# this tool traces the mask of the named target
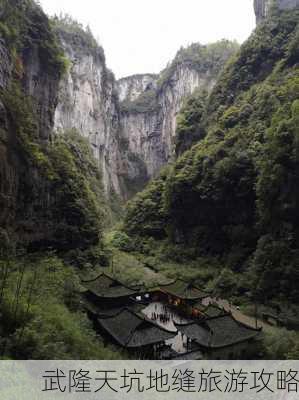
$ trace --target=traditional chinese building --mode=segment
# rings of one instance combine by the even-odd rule
[[[166,294],[168,298],[171,303],[176,303],[184,302],[190,304],[192,304],[204,298],[208,297],[208,294],[204,292],[192,283],[179,279],[176,280],[169,285],[160,286],[160,292]]]
[[[256,348],[256,340],[261,330],[250,327],[238,321],[230,314],[226,313],[215,317],[207,318],[203,321],[195,321],[182,325],[176,324],[178,331],[185,335],[197,344],[205,359],[243,359],[250,355],[252,350]]]
[[[117,344],[134,353],[135,357],[140,358],[155,359],[160,358],[160,354],[167,347],[164,342],[172,338],[177,334],[168,331],[158,326],[144,316],[128,308],[121,309],[115,315],[107,316],[99,316],[97,319],[97,325],[104,338],[108,336]]]
[[[205,317],[198,306],[202,304],[203,299],[209,297],[209,294],[203,291],[197,287],[193,284],[180,279],[178,279],[173,282],[169,284],[165,285],[161,285],[154,295],[153,298],[167,303],[168,305],[176,307],[184,313],[198,318]]]
[[[86,288],[84,295],[88,301],[96,306],[99,305],[103,309],[117,308],[121,307],[122,308],[131,303],[132,299],[139,295],[139,289],[131,288],[123,284],[117,280],[103,273],[94,279],[85,281],[82,281],[82,285]]]
[[[115,343],[133,353],[136,358],[187,359],[233,359],[244,358],[256,344],[256,339],[260,331],[243,324],[234,319],[232,315],[215,304],[205,305],[203,300],[210,296],[193,284],[178,280],[150,291],[138,288],[131,288],[104,273],[94,279],[82,282],[85,287],[84,298],[85,305],[97,331],[106,339]]]

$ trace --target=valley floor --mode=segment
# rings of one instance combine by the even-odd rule
[[[110,267],[107,269],[107,273],[112,276],[129,285],[143,285],[149,288],[161,284],[166,284],[176,277],[173,273],[170,272],[173,267],[178,270],[183,268],[181,264],[171,263],[166,263],[158,266],[160,269],[155,270],[153,266],[149,266],[146,262],[142,261],[142,255],[138,254],[127,253],[113,248],[113,260]],[[240,306],[232,304],[228,299],[224,299],[212,296],[208,299],[209,303],[215,304],[229,312],[239,321],[254,328],[262,328],[265,330],[272,330],[274,327],[261,319],[257,319],[252,316],[248,315],[241,311]],[[179,277],[184,278],[184,275]]]
[[[253,328],[262,328],[263,334],[264,354],[260,358],[284,358],[290,355],[293,348],[297,346],[299,342],[299,335],[295,331],[289,330],[281,326],[276,326],[276,321],[266,321],[264,310],[267,309],[264,305],[258,305],[257,310],[257,319],[255,312],[255,305],[246,297],[224,296],[214,292],[215,277],[219,275],[218,265],[214,263],[199,266],[197,262],[191,262],[183,263],[170,260],[165,261],[165,257],[159,257],[157,249],[148,255],[145,255],[138,252],[129,252],[121,250],[113,245],[111,238],[111,232],[106,235],[106,244],[111,253],[111,261],[110,266],[105,268],[104,272],[114,278],[130,286],[143,285],[144,287],[151,288],[167,284],[177,278],[196,283],[202,290],[206,290],[211,293],[210,298],[206,300],[231,313],[234,318],[244,324]],[[94,276],[103,271],[102,267],[97,271],[93,271]],[[296,352],[291,357],[297,357]]]

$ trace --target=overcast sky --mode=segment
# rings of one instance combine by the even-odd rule
[[[104,48],[108,66],[115,74],[117,78],[137,73],[156,73],[162,70],[175,55],[179,48],[198,41],[203,44],[216,41],[223,38],[234,39],[241,43],[249,36],[255,26],[255,20],[253,8],[253,0],[40,0],[45,11],[52,16],[61,12],[69,14],[85,25],[90,25],[95,36]]]

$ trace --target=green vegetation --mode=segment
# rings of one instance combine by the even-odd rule
[[[57,40],[58,24],[50,23],[38,4],[30,0],[0,0],[1,15],[0,35],[4,40],[13,69],[9,85],[0,91],[1,117],[0,143],[1,167],[1,217],[0,240],[0,352],[1,358],[26,359],[86,359],[119,358],[123,355],[106,346],[96,334],[82,306],[80,276],[108,265],[108,253],[103,244],[103,230],[112,214],[105,199],[100,172],[93,157],[88,142],[74,130],[52,134],[47,124],[52,123],[59,81],[69,65]],[[37,83],[30,74],[32,59],[40,67]],[[45,92],[45,101],[38,98],[39,84]],[[29,96],[28,84],[38,84]],[[74,22],[64,21],[71,31],[74,27]],[[91,38],[87,31],[84,44]],[[97,46],[96,51],[102,56]],[[96,44],[89,42],[89,46]]]
[[[1,310],[0,325],[0,353],[2,358],[25,359],[118,359],[123,356],[111,347],[105,347],[100,338],[96,336],[91,324],[82,308],[80,297],[81,288],[79,279],[73,267],[68,265],[52,254],[44,254],[27,257],[23,257],[22,261],[14,259],[0,261],[1,280],[0,303]]]
[[[105,246],[109,250],[111,262],[110,265],[110,272],[124,282],[130,285],[143,285],[147,287],[154,287],[160,284],[167,283],[179,278],[186,280],[191,280],[201,287],[210,288],[214,287],[213,283],[218,277],[221,266],[217,259],[199,258],[190,261],[190,255],[187,248],[185,252],[180,248],[176,248],[169,244],[167,240],[154,240],[153,238],[137,237],[131,237],[119,230],[113,230],[105,235]]]
[[[194,69],[201,73],[208,73],[216,79],[226,63],[238,50],[239,46],[237,42],[233,42],[226,40],[222,40],[217,42],[206,45],[202,45],[198,43],[194,43],[187,47],[179,50],[171,64],[164,70],[162,72],[158,81],[158,87],[161,88],[170,81],[175,71],[179,65],[184,65],[188,66],[192,69]]]
[[[15,210],[20,238],[13,238],[18,244],[34,250],[51,247],[61,250],[68,250],[74,248],[85,249],[91,246],[101,245],[101,235],[108,213],[103,193],[100,174],[87,143],[74,131],[60,133],[57,137],[50,137],[44,115],[54,114],[55,93],[53,93],[68,64],[51,23],[38,4],[30,0],[15,0],[11,1],[1,0],[1,23],[0,28],[14,65],[13,75],[9,86],[0,93],[0,101],[4,104],[6,121],[3,125],[3,137],[9,137],[11,142],[6,145],[13,144],[16,158],[19,164],[17,169],[22,183],[22,190],[17,199],[20,211]],[[48,84],[49,95],[52,99],[52,104],[45,102],[45,109],[41,110],[36,98],[27,94],[24,82],[31,78],[27,76],[31,57],[37,56],[41,71],[40,79]],[[76,24],[65,20],[65,25]]]
[[[142,93],[137,99],[133,101],[125,100],[121,103],[121,111],[125,113],[148,113],[158,111],[160,106],[159,105],[157,100],[157,94],[156,90],[152,89],[149,89]]]
[[[244,296],[244,289],[249,278],[249,273],[236,273],[227,268],[223,270],[221,258],[211,257],[192,257],[190,249],[172,245],[166,240],[155,240],[149,237],[129,237],[122,232],[115,230],[106,235],[105,242],[111,254],[111,265],[108,273],[131,286],[142,285],[151,288],[171,282],[177,277],[193,283],[215,296],[227,297],[234,306],[239,305],[242,313],[249,316],[244,320],[253,325],[255,321],[256,310],[250,296]],[[258,305],[257,312],[259,322],[263,327],[263,333],[257,346],[254,357],[266,359],[298,359],[298,332],[291,330],[298,328],[298,306],[285,303],[273,304],[275,311],[269,305]],[[275,326],[262,322],[264,313],[280,315],[278,319],[287,329],[280,326]],[[281,318],[295,318],[297,324],[292,326],[289,320],[282,321]],[[279,306],[280,313],[276,314]]]
[[[56,37],[69,34],[82,51],[89,50],[104,61],[104,53],[90,32],[68,16],[49,20],[33,0],[1,0],[0,36],[4,39],[13,63],[13,72],[10,85],[0,92],[1,116],[0,139],[1,171],[9,188],[0,199],[5,206],[5,225],[0,227],[0,355],[9,358],[59,359],[82,358],[114,358],[122,356],[110,348],[106,348],[93,331],[80,302],[80,276],[92,276],[110,265],[110,272],[129,284],[145,284],[150,287],[177,277],[193,282],[216,295],[227,297],[252,313],[252,303],[258,303],[261,313],[272,314],[278,322],[293,329],[298,327],[299,271],[298,185],[299,129],[298,11],[275,13],[267,23],[262,24],[237,53],[237,44],[224,41],[209,46],[194,45],[180,50],[172,64],[162,73],[156,90],[147,90],[134,102],[121,105],[124,112],[157,112],[159,107],[157,99],[162,88],[171,83],[175,69],[182,64],[217,78],[226,60],[233,55],[211,95],[196,93],[187,100],[178,118],[176,142],[177,159],[127,205],[123,226],[104,237],[103,233],[111,214],[103,193],[101,176],[88,144],[75,130],[48,135],[40,118],[36,100],[25,93],[26,64],[33,54],[37,55],[43,76],[55,85],[69,66]],[[269,358],[298,357],[298,334],[275,328],[266,331],[261,352]],[[132,154],[128,154],[130,161],[138,165],[142,172],[136,185],[142,181],[146,172],[141,160]],[[11,256],[21,249],[25,250],[23,258]],[[44,111],[52,116],[54,105]],[[105,71],[106,80],[111,80],[111,72]],[[118,210],[115,195],[111,206]],[[13,203],[5,204],[6,198],[13,198]]]
[[[276,14],[267,23],[261,24],[226,67],[208,100],[206,112],[200,101],[198,105],[193,99],[179,117],[178,129],[182,131],[184,137],[191,136],[201,128],[206,134],[202,140],[180,156],[168,172],[152,182],[145,190],[128,204],[123,229],[131,236],[157,239],[166,238],[171,249],[169,256],[188,253],[191,261],[199,258],[217,258],[222,268],[221,274],[210,285],[216,291],[243,298],[244,293],[249,292],[260,302],[270,303],[276,299],[280,302],[298,302],[299,267],[298,262],[298,160],[299,115],[298,98],[299,89],[298,82],[299,77],[297,52],[299,12],[293,10]]]
[[[296,353],[298,350],[299,337],[297,332],[291,331],[286,330],[288,329],[277,328],[267,328],[266,332],[264,336],[263,343],[264,358],[267,359],[279,360],[288,359],[298,359],[298,353]]]
[[[55,16],[51,21],[52,26],[57,35],[62,38],[67,37],[69,42],[73,42],[76,47],[83,49],[87,49],[98,55],[104,64],[105,61],[105,56],[103,48],[98,44],[91,31],[89,27],[84,28],[83,25],[74,19],[70,15],[64,14],[59,15],[61,16]]]
[[[88,143],[75,131],[61,133],[54,138],[51,144],[44,144],[38,139],[37,122],[34,116],[33,109],[30,98],[24,95],[18,81],[14,81],[8,90],[3,93],[2,100],[7,110],[11,123],[11,128],[16,138],[20,155],[31,170],[38,170],[49,198],[54,200],[49,202],[46,213],[37,216],[48,225],[47,230],[51,227],[50,232],[45,233],[46,237],[33,246],[52,246],[57,249],[80,248],[85,248],[91,245],[96,245],[100,242],[102,229],[108,216],[108,209],[105,202],[101,181],[100,173],[91,154]],[[38,201],[39,194],[37,187],[40,182],[36,182],[28,177],[24,184],[28,196],[24,200],[23,207],[26,211],[26,206]],[[32,216],[28,222],[23,221],[23,225],[30,229],[32,222]]]
[[[296,42],[298,34],[297,27],[297,11],[293,10],[274,16],[265,23],[261,24],[246,42],[242,46],[240,51],[229,61],[229,65],[221,75],[209,102],[208,112],[212,120],[215,120],[222,115],[229,105],[236,104],[238,97],[258,83],[264,81],[282,60],[291,59],[296,63]]]
[[[148,185],[144,191],[136,195],[133,201],[129,202],[126,208],[125,223],[126,229],[129,234],[145,236],[152,236],[156,238],[163,238],[166,234],[165,229],[166,215],[164,211],[164,207],[162,195],[163,195],[167,176],[166,169],[165,172],[160,174],[160,178],[153,181]]]
[[[0,34],[4,39],[9,49],[15,64],[15,73],[21,79],[23,72],[23,58],[28,56],[28,49],[32,49],[36,48],[41,62],[46,70],[51,72],[54,76],[58,77],[67,69],[67,63],[62,49],[51,27],[49,20],[40,7],[34,0],[0,0],[0,7],[2,11],[0,23]]]
[[[109,236],[110,238],[110,244],[117,249],[127,252],[129,252],[133,250],[134,249],[132,240],[131,239],[127,234],[121,231],[112,231]]]
[[[92,244],[95,245],[99,243],[106,216],[105,213],[107,210],[102,186],[100,173],[91,154],[90,148],[86,140],[75,131],[71,131],[57,136],[52,144],[48,149],[48,154],[50,162],[53,167],[53,174],[52,187],[56,197],[56,202],[54,211],[55,219],[57,219],[56,230],[54,236],[58,246],[66,247],[71,242],[73,247],[80,248],[85,248]]]
[[[177,157],[187,150],[192,147],[193,144],[204,138],[206,134],[205,130],[201,123],[202,123],[204,117],[206,106],[208,94],[205,92],[195,91],[191,96],[187,98],[177,117],[176,137],[175,142],[175,152]]]

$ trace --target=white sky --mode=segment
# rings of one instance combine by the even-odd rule
[[[255,19],[253,7],[253,0],[40,0],[41,5],[48,14],[68,13],[84,25],[90,25],[94,35],[104,48],[108,67],[113,70],[117,78],[138,73],[158,73],[171,61],[180,47],[196,42],[204,44],[225,38],[234,39],[241,43],[249,36],[255,26]]]

